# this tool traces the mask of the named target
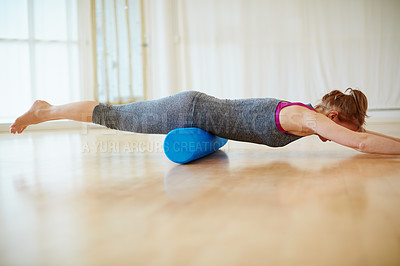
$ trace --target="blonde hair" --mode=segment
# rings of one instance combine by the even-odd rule
[[[315,107],[320,110],[325,114],[329,114],[328,113],[334,110],[339,113],[338,117],[339,121],[351,123],[355,124],[358,128],[359,132],[363,130],[363,126],[365,123],[365,117],[368,117],[366,113],[367,112],[368,104],[367,97],[359,90],[355,90],[348,88],[344,93],[338,90],[334,90],[322,97],[321,103]],[[348,92],[349,90],[349,94],[344,94]]]

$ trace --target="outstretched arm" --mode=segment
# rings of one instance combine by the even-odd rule
[[[400,142],[400,138],[396,138],[391,136],[389,136],[379,133],[371,131],[366,130],[363,132],[370,134],[386,138],[399,142]]]
[[[400,142],[381,134],[374,134],[367,132],[358,132],[352,131],[335,123],[324,115],[307,110],[305,125],[309,127],[314,133],[337,143],[357,150],[361,152],[368,153],[391,154],[396,155],[400,155]],[[310,121],[315,121],[315,123],[310,123]]]

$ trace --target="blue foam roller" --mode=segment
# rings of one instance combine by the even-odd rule
[[[170,160],[176,163],[183,164],[200,158],[212,153],[216,151],[222,147],[226,144],[228,140],[214,135],[203,130],[195,127],[189,128],[180,128],[170,131],[165,138],[163,148],[166,155]]]

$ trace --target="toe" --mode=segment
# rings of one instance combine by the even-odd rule
[[[16,125],[15,124],[16,123],[12,124],[9,128],[10,133],[15,133],[16,129]]]
[[[23,127],[19,130],[18,131],[19,135],[20,134],[25,130],[27,126]]]

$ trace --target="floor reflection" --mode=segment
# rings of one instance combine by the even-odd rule
[[[167,195],[173,199],[180,200],[188,199],[193,197],[203,190],[210,179],[215,177],[209,172],[215,173],[221,173],[229,171],[229,157],[224,151],[218,150],[212,154],[183,165],[177,165],[169,170],[164,177],[164,188]]]
[[[386,182],[379,182],[374,184],[374,180],[379,179],[384,175],[386,179],[397,175],[400,167],[400,160],[394,156],[381,156],[362,154],[343,159],[322,157],[300,158],[293,160],[274,159],[265,163],[265,156],[253,157],[251,162],[240,164],[233,162],[231,168],[228,156],[224,151],[218,151],[212,155],[185,165],[178,165],[168,171],[164,178],[164,188],[166,193],[170,198],[180,201],[188,200],[195,197],[200,193],[211,189],[218,194],[222,188],[226,190],[243,191],[249,194],[248,197],[254,197],[255,195],[269,193],[276,198],[278,206],[288,206],[305,202],[326,200],[327,204],[332,200],[336,200],[335,204],[327,207],[339,209],[338,205],[344,208],[355,208],[358,212],[362,212],[368,201],[365,191],[370,184],[375,185],[374,189],[380,189],[379,186],[385,186]]]

